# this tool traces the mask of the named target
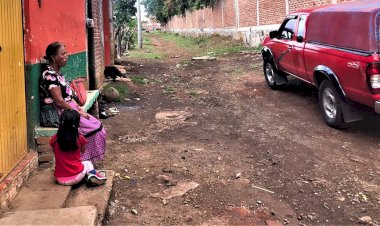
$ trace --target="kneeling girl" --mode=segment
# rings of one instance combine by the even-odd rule
[[[63,111],[60,117],[60,123],[57,134],[52,137],[49,144],[52,146],[55,157],[55,170],[54,174],[57,182],[63,185],[72,185],[77,184],[84,179],[90,185],[99,185],[104,184],[107,179],[104,171],[99,171],[95,170],[93,164],[89,161],[81,161],[81,151],[84,152],[87,141],[78,131],[80,119],[80,115],[76,110],[68,109]]]

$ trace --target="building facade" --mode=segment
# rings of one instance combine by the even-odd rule
[[[13,198],[31,170],[36,167],[36,131],[40,124],[39,80],[46,47],[51,43],[57,41],[64,43],[68,52],[68,62],[62,71],[68,81],[80,77],[86,78],[88,82],[87,89],[99,89],[103,83],[105,65],[113,64],[113,60],[112,7],[112,0],[67,0],[63,1],[49,0],[8,0],[0,2],[0,74],[1,96],[0,103],[3,109],[0,114],[0,203],[2,207]]]

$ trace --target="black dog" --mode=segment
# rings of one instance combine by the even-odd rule
[[[114,66],[106,66],[104,72],[105,78],[110,78],[114,80],[115,81],[118,77],[122,77],[122,73]]]

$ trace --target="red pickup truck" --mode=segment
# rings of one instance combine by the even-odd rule
[[[275,89],[287,83],[287,76],[291,75],[317,87],[319,91],[319,104],[325,120],[329,126],[337,128],[345,127],[348,123],[362,118],[361,110],[365,108],[380,114],[380,0],[364,0],[363,1],[343,3],[298,11],[288,15],[278,30],[270,32],[269,36],[264,40],[262,52],[264,73],[265,78],[270,88]]]

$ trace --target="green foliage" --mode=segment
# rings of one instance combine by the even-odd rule
[[[199,9],[212,6],[219,0],[144,0],[143,3],[149,15],[154,16],[158,21],[164,25],[170,20],[170,18],[176,15],[185,15],[186,11],[190,11],[195,9]]]
[[[129,48],[134,45],[135,40],[137,40],[137,35],[135,31],[137,20],[133,18],[138,10],[134,7],[136,0],[113,0],[113,14],[115,18],[113,22],[115,27],[115,35],[117,47],[117,55],[121,55]]]
[[[117,18],[114,20],[114,24],[117,26],[126,26],[132,21],[132,17],[136,14],[137,10],[134,6],[136,2],[136,0],[113,0],[113,4],[114,8],[113,10],[114,12],[114,16]]]

